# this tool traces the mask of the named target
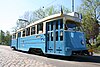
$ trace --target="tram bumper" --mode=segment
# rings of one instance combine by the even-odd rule
[[[86,56],[90,54],[89,53],[88,50],[80,50],[76,51],[72,51],[72,55],[82,55]]]
[[[82,55],[86,56],[89,55],[89,51],[87,49],[83,50],[82,49],[78,50],[73,50],[69,47],[66,47],[65,50],[67,56],[71,56],[78,55]]]

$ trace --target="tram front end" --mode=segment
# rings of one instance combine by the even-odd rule
[[[83,30],[81,21],[80,20],[79,15],[77,18],[75,15],[68,18],[67,16],[64,20],[65,20],[64,23],[64,38],[65,50],[65,54],[66,56],[77,55],[89,55],[88,48],[87,50],[86,44],[86,40],[85,35]]]

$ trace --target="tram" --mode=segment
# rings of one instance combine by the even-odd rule
[[[48,54],[64,56],[81,55],[79,54],[84,55],[88,55],[89,53],[87,48],[86,47],[86,41],[84,33],[81,24],[82,26],[80,14],[76,12],[71,12],[73,13],[63,14],[61,13],[52,15],[39,20],[32,23],[28,25],[24,28],[22,28],[18,30],[14,33],[12,34],[11,47],[12,48],[18,50],[33,52],[38,53],[44,54]]]

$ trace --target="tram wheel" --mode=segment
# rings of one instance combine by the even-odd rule
[[[11,47],[12,50],[16,50],[16,48],[15,47]]]
[[[93,52],[89,52],[89,56],[93,56]]]

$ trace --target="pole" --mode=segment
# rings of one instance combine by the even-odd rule
[[[72,12],[74,12],[74,0],[72,0]]]

